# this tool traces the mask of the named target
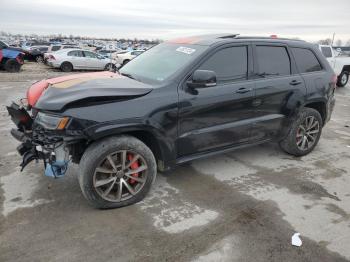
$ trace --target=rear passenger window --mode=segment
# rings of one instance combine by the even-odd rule
[[[322,68],[318,60],[315,55],[311,50],[303,48],[292,48],[292,51],[298,68],[300,73],[306,73],[311,72],[320,71],[323,69]]]
[[[287,51],[285,47],[271,46],[256,46],[256,50],[258,69],[259,74],[266,76],[270,76],[289,75],[291,72],[291,65],[289,56]]]
[[[218,51],[202,64],[199,69],[202,70],[210,70],[215,72],[217,77],[217,81],[225,82],[226,81],[231,81],[242,80],[247,79],[248,65],[247,59],[248,59],[247,51],[247,47],[243,46],[237,47],[231,47],[223,49]]]

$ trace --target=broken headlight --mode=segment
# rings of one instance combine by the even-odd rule
[[[51,130],[63,130],[68,124],[70,119],[69,117],[65,117],[53,115],[51,115],[41,112],[39,112],[36,117],[35,120],[35,124],[39,124],[40,125],[46,129]]]

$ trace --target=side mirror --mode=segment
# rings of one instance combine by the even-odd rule
[[[216,75],[214,71],[204,70],[197,70],[193,73],[192,80],[188,81],[187,84],[189,87],[196,88],[203,88],[216,86]]]

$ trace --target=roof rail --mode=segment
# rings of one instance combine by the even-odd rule
[[[278,38],[280,37],[275,38],[271,37],[257,36],[239,36],[235,38],[240,39],[264,39],[281,40],[285,40],[298,41],[305,42],[305,40],[298,39],[284,38]]]

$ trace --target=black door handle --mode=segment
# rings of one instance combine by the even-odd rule
[[[293,86],[301,84],[303,82],[296,80],[294,80],[290,82],[290,85],[294,85]]]
[[[241,87],[243,88],[239,88],[236,92],[236,93],[240,93],[241,94],[246,93],[252,91],[252,89],[250,88]]]

